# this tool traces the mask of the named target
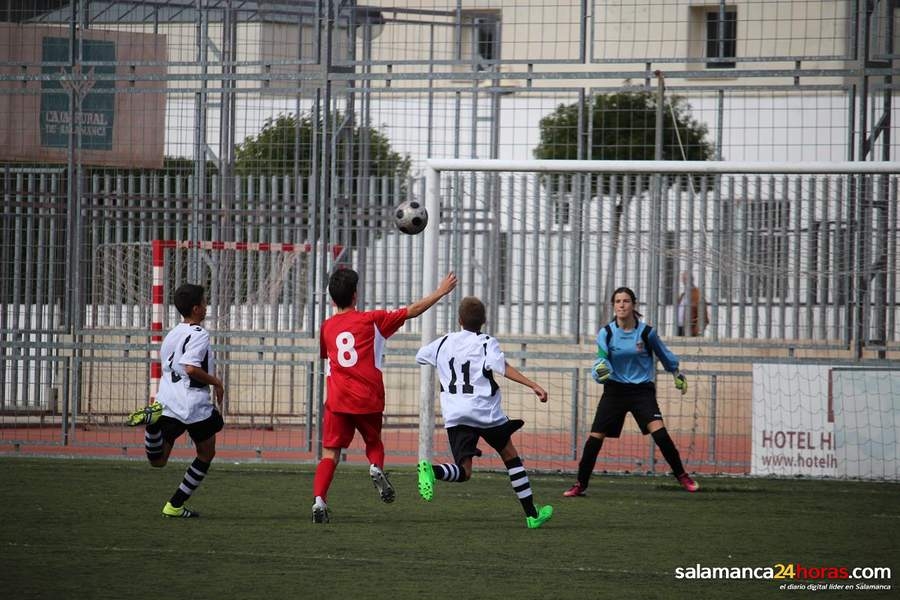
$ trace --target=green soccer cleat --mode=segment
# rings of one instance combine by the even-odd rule
[[[536,517],[527,516],[526,519],[527,527],[530,529],[535,529],[541,527],[546,522],[550,520],[553,514],[553,507],[550,505],[546,505],[541,507],[537,507],[538,513]]]
[[[178,518],[196,518],[201,515],[197,512],[193,511],[184,506],[180,507],[173,507],[170,502],[167,502],[162,511],[163,517]]]
[[[163,405],[158,402],[154,402],[130,414],[126,421],[126,425],[133,427],[144,425],[148,425],[156,423],[162,414],[163,409]]]
[[[424,500],[429,502],[433,499],[435,478],[432,466],[428,460],[423,460],[418,463],[417,469],[418,475],[418,490],[421,496]]]

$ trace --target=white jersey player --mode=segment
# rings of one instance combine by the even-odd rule
[[[433,498],[435,481],[464,482],[472,476],[472,457],[482,455],[476,444],[481,438],[497,451],[507,468],[512,486],[526,514],[526,527],[537,528],[551,518],[553,510],[549,505],[542,507],[535,505],[529,480],[521,459],[511,439],[512,434],[524,425],[524,421],[508,419],[501,406],[501,391],[494,378],[498,374],[532,389],[542,403],[547,401],[547,391],[507,363],[498,341],[480,332],[485,320],[485,307],[477,297],[465,297],[459,305],[459,320],[462,330],[435,340],[419,350],[415,358],[419,364],[437,367],[441,386],[440,401],[454,463],[432,464],[426,459],[418,463],[418,485],[420,494],[427,502]]]
[[[209,333],[199,324],[181,322],[166,335],[161,347],[162,374],[157,399],[163,406],[163,415],[175,418],[184,423],[193,423],[209,418],[214,409],[211,397],[209,384],[193,378],[187,373],[186,367],[192,366],[212,375],[216,374],[213,353],[210,348]]]
[[[205,478],[215,454],[216,435],[225,425],[216,404],[221,407],[224,397],[224,384],[215,374],[215,365],[208,332],[199,324],[206,318],[207,304],[205,289],[200,285],[184,284],[175,291],[174,303],[184,320],[168,333],[161,346],[162,373],[156,401],[130,415],[126,423],[131,426],[145,425],[144,441],[146,456],[153,467],[162,467],[166,465],[177,438],[187,431],[194,444],[196,457],[187,470],[181,483],[163,509],[162,514],[167,517],[198,517],[199,513],[183,505]],[[210,387],[216,396],[211,396]]]
[[[440,398],[445,427],[450,428],[460,424],[484,428],[502,425],[510,420],[502,411],[500,390],[494,378],[495,374],[502,376],[506,375],[506,360],[497,340],[483,333],[462,330],[447,335],[432,342],[418,351],[416,358],[420,364],[429,364],[436,367],[441,384]]]

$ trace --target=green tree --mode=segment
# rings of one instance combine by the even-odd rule
[[[293,174],[296,157],[300,175],[308,176],[312,174],[312,156],[317,149],[313,147],[313,119],[307,113],[299,117],[288,113],[266,121],[262,129],[257,135],[248,137],[236,149],[236,173],[243,175],[278,175]],[[356,126],[339,138],[335,160],[341,175],[356,176],[363,158],[364,138],[368,136],[368,163],[367,176],[398,176],[402,179],[409,175],[411,160],[393,150],[387,137],[376,128],[363,128]],[[341,166],[349,163],[354,173],[341,173]],[[344,117],[339,113],[335,115],[335,122],[341,123]],[[323,130],[321,121],[317,124],[319,133]]]
[[[584,114],[584,126],[579,126],[579,108],[577,103],[562,105],[540,121],[540,142],[533,152],[536,159],[651,160],[655,159],[655,140],[657,96],[649,90],[596,95],[590,109],[590,115]],[[710,160],[713,156],[713,148],[707,139],[708,131],[706,125],[693,118],[690,113],[690,106],[682,97],[670,96],[665,99],[663,109],[663,137],[662,160]],[[586,132],[590,125],[590,136],[584,136],[585,143],[590,139],[590,146],[584,156],[578,156],[578,137]]]

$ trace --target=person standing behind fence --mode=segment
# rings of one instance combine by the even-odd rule
[[[681,275],[683,290],[678,299],[677,308],[677,336],[702,336],[709,319],[708,309],[700,289],[694,284],[692,276],[689,271],[684,271]]]
[[[685,471],[679,453],[666,429],[658,403],[653,378],[655,370],[655,356],[659,359],[666,371],[673,374],[675,387],[684,395],[687,390],[687,379],[679,372],[679,360],[665,345],[651,327],[639,319],[641,315],[635,309],[636,300],[634,292],[626,287],[620,287],[614,292],[611,300],[616,318],[600,330],[597,337],[598,353],[591,370],[594,380],[604,385],[604,391],[598,405],[593,423],[578,466],[577,482],[563,493],[565,497],[584,496],[599,453],[605,437],[619,438],[626,414],[630,411],[644,435],[649,433],[672,469],[673,474],[684,489],[695,493],[700,487]]]
[[[327,503],[327,494],[335,473],[341,450],[350,446],[356,430],[363,436],[366,456],[370,464],[369,474],[383,502],[389,503],[395,500],[395,490],[384,472],[384,447],[381,436],[385,398],[382,370],[384,342],[400,328],[407,319],[419,316],[455,288],[458,280],[453,272],[449,273],[432,293],[406,307],[394,311],[376,310],[363,312],[356,309],[359,275],[351,269],[340,269],[331,274],[328,286],[329,293],[337,309],[335,314],[323,322],[320,331],[320,352],[325,364],[327,386],[322,429],[323,456],[316,469],[313,486],[312,522],[328,523],[330,519]]]
[[[530,388],[542,402],[547,402],[547,391],[508,364],[497,340],[480,332],[487,319],[485,305],[476,297],[466,297],[460,303],[458,312],[461,331],[448,334],[421,348],[415,356],[418,364],[436,366],[441,384],[440,404],[455,463],[433,465],[425,459],[418,463],[418,485],[420,494],[425,501],[432,501],[435,481],[462,482],[469,480],[472,474],[472,458],[481,455],[476,443],[482,438],[496,450],[506,466],[511,483],[526,515],[526,526],[531,529],[538,528],[552,517],[553,506],[536,506],[527,473],[510,436],[525,424],[523,420],[510,420],[502,410],[500,389],[494,379],[495,373]]]
[[[130,426],[145,425],[145,451],[151,466],[162,468],[166,465],[175,442],[186,430],[195,445],[196,457],[186,471],[182,482],[162,510],[164,517],[199,518],[199,513],[183,505],[206,477],[215,454],[217,433],[222,430],[224,423],[220,411],[224,398],[224,384],[215,374],[214,356],[210,346],[209,333],[199,324],[206,318],[207,304],[204,287],[185,283],[174,292],[174,304],[184,319],[166,335],[161,347],[162,375],[155,402],[131,414],[125,423]],[[210,392],[211,386],[215,393],[215,405]]]

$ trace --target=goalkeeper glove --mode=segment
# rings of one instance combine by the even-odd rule
[[[674,374],[674,384],[676,389],[680,391],[683,396],[687,393],[688,385],[687,381],[684,375],[679,372]]]
[[[610,376],[610,369],[603,358],[598,358],[593,364],[591,372],[593,379],[598,383],[603,384]]]

